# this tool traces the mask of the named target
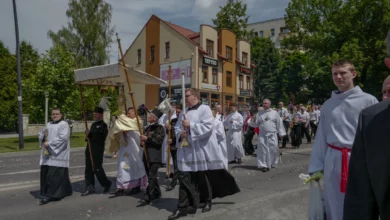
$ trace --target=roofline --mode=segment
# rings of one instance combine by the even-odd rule
[[[284,20],[286,18],[282,17],[279,17],[281,18],[276,18],[262,21],[250,23],[248,23],[248,26],[254,24],[264,23],[272,21],[280,20]]]

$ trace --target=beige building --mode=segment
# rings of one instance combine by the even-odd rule
[[[274,19],[263,21],[257,22],[249,24],[247,28],[249,31],[252,30],[254,31],[253,36],[258,36],[261,38],[266,37],[270,37],[270,38],[275,45],[276,48],[280,48],[280,43],[284,36],[290,32],[290,31],[286,26],[284,18],[276,18],[278,19]]]
[[[207,25],[201,25],[198,33],[163,20],[153,14],[126,52],[125,57],[127,63],[135,68],[160,78],[168,82],[169,70],[171,70],[172,99],[180,103],[182,96],[182,84],[181,73],[185,72],[185,87],[191,87],[199,89],[202,103],[210,105],[212,108],[216,104],[235,102],[249,102],[253,96],[252,92],[252,85],[253,81],[251,73],[253,66],[250,61],[250,43],[243,41],[237,41],[234,33],[226,29],[220,30],[219,32],[212,27]],[[167,85],[133,85],[133,89],[136,99],[136,105],[144,104],[150,109],[166,98],[168,94],[168,89]],[[132,105],[128,94],[126,94],[128,106]],[[124,91],[128,91],[126,87]]]

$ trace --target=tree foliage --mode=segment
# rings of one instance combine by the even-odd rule
[[[18,119],[17,115],[18,111],[17,104],[17,81],[16,64],[16,60],[15,56],[10,53],[8,49],[4,45],[0,40],[0,101],[0,131],[12,131],[16,130],[17,123]]]
[[[285,78],[279,72],[280,65],[281,59],[279,52],[274,46],[272,41],[268,38],[264,38],[254,37],[251,42],[251,53],[252,59],[256,66],[254,74],[254,93],[258,101],[260,101],[265,98],[271,99],[273,101],[278,101],[285,98],[284,90],[282,89],[285,82]]]
[[[112,37],[114,29],[111,25],[112,9],[111,5],[102,0],[69,0],[69,7],[66,13],[69,20],[67,27],[63,27],[55,34],[51,29],[48,33],[49,38],[53,41],[53,45],[58,45],[62,46],[72,53],[77,59],[78,64],[80,68],[106,64],[109,60],[109,53],[110,43],[113,42]]]
[[[386,55],[385,50],[385,40],[388,29],[390,25],[390,2],[387,0],[379,0],[375,1],[367,0],[327,0],[323,1],[307,0],[292,0],[286,10],[286,23],[291,31],[290,37],[284,39],[282,44],[286,50],[293,51],[301,50],[305,52],[307,57],[302,71],[304,82],[303,88],[307,89],[308,99],[314,101],[320,102],[329,97],[331,90],[335,88],[331,80],[331,64],[338,59],[350,59],[354,64],[358,72],[358,76],[356,80],[356,84],[360,85],[365,91],[379,97],[381,89],[381,83],[388,73],[383,63],[383,59]]]
[[[217,30],[224,28],[231,30],[236,34],[236,38],[242,40],[250,40],[251,35],[253,31],[247,31],[247,27],[249,16],[246,15],[247,5],[238,0],[228,0],[227,4],[223,6],[220,6],[220,11],[216,14],[216,19],[212,19],[214,25],[216,26]]]

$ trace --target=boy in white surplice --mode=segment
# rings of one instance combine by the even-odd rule
[[[243,118],[241,114],[237,112],[237,104],[231,102],[230,107],[230,113],[223,122],[224,125],[228,130],[226,137],[227,146],[228,158],[229,163],[233,163],[236,162],[240,164],[241,164],[241,160],[245,155],[245,154],[242,143],[242,136]]]

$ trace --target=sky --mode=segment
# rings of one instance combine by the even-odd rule
[[[148,20],[152,14],[154,14],[165,20],[192,30],[198,33],[200,24],[208,24],[212,25],[212,18],[215,18],[220,6],[225,4],[228,0],[105,0],[112,5],[112,23],[121,40],[122,48],[125,51],[131,44]],[[68,0],[16,0],[19,28],[20,41],[24,40],[30,43],[42,54],[52,46],[52,41],[46,36],[49,30],[57,31],[67,24],[68,20],[65,13],[68,7]],[[289,0],[241,0],[248,5],[247,13],[250,17],[248,22],[250,23],[283,17]],[[11,52],[15,54],[15,29],[12,0],[0,0],[0,39]],[[117,43],[112,43],[110,50],[110,61],[115,63],[118,59],[118,47]]]

